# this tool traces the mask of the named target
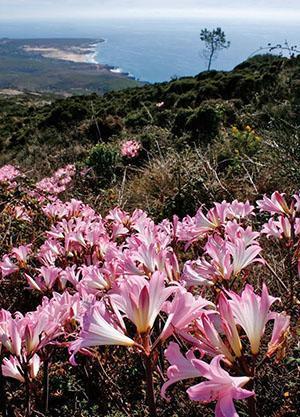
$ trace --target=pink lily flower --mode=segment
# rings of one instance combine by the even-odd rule
[[[15,379],[23,383],[25,382],[23,366],[26,366],[29,371],[29,375],[32,380],[37,376],[40,366],[40,357],[36,354],[26,363],[22,364],[19,359],[14,356],[10,355],[9,359],[4,357],[2,364],[2,374],[7,377]]]
[[[259,351],[261,340],[265,330],[265,324],[273,317],[269,310],[271,306],[278,298],[275,298],[269,295],[266,285],[264,283],[261,296],[255,294],[253,287],[247,284],[240,296],[232,291],[227,292],[230,298],[229,302],[235,322],[243,328],[250,342],[252,355],[257,355]]]
[[[120,283],[120,287],[115,293],[111,293],[110,297],[119,310],[124,313],[125,316],[134,323],[139,334],[144,334],[151,330],[158,315],[161,310],[164,303],[169,297],[172,294],[177,290],[176,286],[165,287],[165,274],[155,271],[150,280],[139,276],[138,277],[134,276],[127,279]]]
[[[5,182],[3,183],[9,182],[9,183],[13,181],[16,177],[20,176],[21,174],[20,170],[14,167],[13,165],[8,164],[0,168],[0,183]]]
[[[284,237],[287,239],[290,239],[292,230],[291,224],[289,218],[280,215],[277,221],[272,218],[271,218],[267,221],[269,222],[264,224],[262,230],[261,229],[261,234],[266,234],[268,238],[271,237],[278,238],[280,239]]]
[[[217,236],[210,237],[205,247],[206,252],[212,259],[211,264],[214,270],[212,279],[213,278],[229,280],[231,277],[233,271],[233,267],[232,262],[230,255],[230,251],[228,248],[229,242],[224,241],[222,238],[216,235]]]
[[[234,363],[234,357],[228,348],[223,341],[217,329],[220,318],[217,314],[210,314],[210,315],[203,313],[201,317],[196,321],[195,326],[195,338],[194,344],[199,348],[202,353],[213,357],[221,354],[223,359],[229,364]]]
[[[199,317],[202,313],[206,311],[204,307],[214,306],[214,304],[205,299],[200,296],[196,298],[190,293],[181,287],[180,286],[171,302],[167,301],[163,306],[163,311],[168,314],[168,318],[166,322],[160,337],[164,340],[171,336],[175,332],[180,334],[188,330],[188,326],[191,322]]]
[[[277,350],[281,348],[285,341],[287,333],[289,329],[290,321],[290,316],[287,315],[283,313],[272,313],[271,318],[275,319],[274,320],[274,325],[271,340],[268,345],[267,357],[268,356],[272,356]]]
[[[188,388],[187,392],[191,400],[205,403],[213,401],[217,401],[215,412],[215,417],[238,417],[234,405],[233,400],[240,400],[255,395],[254,392],[241,388],[250,381],[250,378],[245,376],[241,377],[233,377],[219,365],[223,355],[219,355],[213,358],[210,364],[196,358],[191,350],[185,356],[180,352],[180,348],[176,343],[172,342],[164,353],[171,365],[166,372],[169,379],[163,386],[161,390],[161,395],[166,399],[166,390],[174,383],[181,380],[199,377],[203,377],[208,380]]]
[[[260,211],[266,211],[271,213],[272,214],[283,214],[288,215],[288,216],[292,214],[291,208],[289,208],[285,199],[284,198],[284,193],[280,193],[276,190],[271,196],[271,198],[269,198],[265,195],[264,195],[262,200],[257,200],[257,204],[260,209]]]
[[[258,244],[254,244],[249,246],[248,247],[243,239],[236,239],[234,243],[232,242],[227,242],[227,247],[232,257],[233,273],[235,275],[239,274],[242,270],[251,264],[257,262],[263,263],[264,262],[261,258],[257,258],[257,255],[261,252],[262,248]]]
[[[19,361],[17,357],[10,355],[9,360],[8,358],[4,358],[2,364],[1,369],[2,367],[2,372],[3,376],[9,377],[17,380],[23,383],[25,382],[24,375],[22,370],[22,366]]]
[[[218,355],[208,364],[201,360],[195,359],[191,361],[197,371],[199,372],[199,376],[203,376],[207,380],[189,388],[187,392],[191,400],[205,403],[213,401],[217,401],[215,412],[215,417],[239,417],[234,406],[233,400],[241,400],[255,395],[255,392],[241,388],[250,381],[250,378],[245,376],[239,377],[233,377],[219,365],[223,355]]]
[[[4,255],[2,259],[2,262],[0,262],[0,267],[2,275],[2,277],[5,277],[10,275],[14,273],[19,271],[19,266],[14,263],[9,257],[8,255]]]
[[[20,263],[24,263],[25,264],[31,251],[31,244],[27,244],[29,245],[22,245],[17,248],[13,248],[11,252],[11,253]]]
[[[70,359],[71,363],[75,364],[75,354],[79,351],[87,348],[105,345],[134,346],[135,344],[134,340],[125,335],[125,325],[121,316],[115,308],[115,314],[111,314],[107,311],[104,302],[94,302],[94,304],[88,309],[83,318],[83,323],[79,338],[70,344],[69,350],[72,355]]]
[[[239,202],[238,200],[234,200],[230,205],[228,209],[227,217],[232,216],[238,219],[245,218],[253,214],[254,206],[251,205],[248,200],[244,203],[245,202]]]
[[[258,244],[257,240],[256,239],[260,236],[260,232],[254,232],[251,227],[252,226],[249,226],[245,229],[238,224],[236,220],[232,220],[234,221],[228,221],[225,226],[225,235],[228,240],[234,243],[237,239],[242,239],[245,243],[246,247],[252,244]]]
[[[203,258],[195,261],[187,261],[184,265],[183,269],[182,278],[188,287],[202,285],[207,286],[211,286],[215,283],[213,281],[214,269],[208,261]]]
[[[172,341],[167,348],[164,353],[166,358],[171,365],[168,369],[167,372],[168,381],[164,383],[161,389],[161,394],[163,398],[168,399],[166,395],[166,391],[168,387],[177,382],[186,379],[194,378],[200,376],[198,371],[192,362],[192,359],[196,359],[195,358],[193,351],[189,350],[185,356],[180,352],[180,348],[178,344]]]
[[[237,357],[240,357],[242,353],[242,346],[241,342],[231,308],[229,302],[221,291],[218,301],[218,309],[220,313],[222,324],[222,328],[233,351]]]

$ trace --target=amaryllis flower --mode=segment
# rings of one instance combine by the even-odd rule
[[[218,300],[218,312],[219,310],[223,330],[227,338],[227,340],[231,347],[234,353],[238,357],[240,357],[242,352],[242,346],[238,331],[236,322],[235,322],[232,310],[230,305],[226,297],[221,293]]]
[[[205,311],[205,307],[212,306],[213,308],[214,304],[205,299],[200,296],[195,298],[192,294],[181,287],[180,286],[171,302],[167,301],[163,306],[163,311],[168,314],[168,318],[161,334],[161,338],[165,340],[169,337],[174,333],[181,334],[187,331],[187,328],[190,323],[197,318]]]
[[[25,264],[31,251],[31,244],[27,244],[29,245],[22,245],[18,247],[12,249],[11,253],[20,263],[24,263]]]
[[[213,259],[210,262],[213,268],[212,278],[229,280],[233,272],[234,266],[233,268],[234,259],[232,260],[230,255],[232,255],[229,246],[231,242],[224,241],[220,236],[216,235],[209,238],[207,243],[205,247],[206,253],[208,255]]]
[[[8,164],[0,168],[0,182],[6,182],[10,183],[16,178],[21,175],[21,173],[18,169],[13,166]]]
[[[129,140],[125,142],[124,142],[121,147],[121,155],[128,158],[133,158],[137,156],[139,154],[141,147],[140,143],[134,140]]]
[[[275,298],[269,295],[268,290],[264,283],[261,296],[255,294],[253,287],[247,284],[241,295],[239,295],[232,291],[227,292],[228,296],[230,297],[229,302],[233,315],[234,319],[238,325],[242,327],[246,334],[250,342],[252,354],[257,355],[260,347],[261,339],[264,333],[266,324],[272,317],[272,313],[269,312],[271,305],[279,298]]]
[[[222,358],[222,355],[218,355],[208,364],[201,360],[196,359],[192,359],[192,363],[201,376],[207,379],[207,380],[189,388],[187,392],[191,400],[205,403],[213,401],[217,401],[215,412],[215,417],[239,417],[234,406],[233,400],[241,400],[255,395],[254,391],[250,391],[243,388],[250,380],[248,376],[233,377],[225,370],[221,367],[220,362]]]
[[[235,200],[229,205],[227,213],[227,219],[231,216],[238,219],[244,218],[249,216],[253,214],[254,206],[251,205],[248,200],[244,203],[245,202],[240,202],[237,200]]]
[[[165,398],[166,389],[174,383],[181,380],[199,377],[203,377],[208,380],[188,388],[187,392],[191,400],[205,403],[217,401],[215,412],[215,417],[238,417],[234,405],[233,400],[240,400],[255,395],[254,392],[241,388],[250,381],[250,378],[245,376],[239,377],[232,377],[226,370],[221,367],[220,362],[222,359],[222,354],[213,358],[210,364],[196,358],[191,350],[184,356],[180,351],[179,346],[175,343],[171,343],[165,352],[166,358],[171,364],[167,371],[167,375],[169,379],[163,386],[160,394]]]
[[[260,258],[257,257],[262,249],[258,244],[254,244],[247,246],[246,242],[242,239],[237,239],[233,242],[227,242],[227,246],[228,250],[232,257],[233,274],[235,275],[239,274],[242,270],[251,264],[257,262],[263,263],[264,261]]]
[[[40,357],[35,353],[28,362],[29,363],[24,363],[14,356],[10,355],[10,358],[4,358],[3,360],[1,369],[4,376],[19,380],[21,383],[25,382],[24,371],[24,366],[28,372],[29,370],[29,376],[32,380],[37,376],[40,366]]]
[[[272,335],[271,340],[268,345],[267,357],[268,356],[272,356],[277,350],[281,350],[279,349],[284,346],[284,344],[288,331],[290,323],[290,316],[287,315],[283,313],[275,313],[275,312],[271,314],[271,319],[274,319],[274,323]]]
[[[61,281],[59,280],[59,276],[62,270],[59,268],[52,266],[47,267],[43,266],[41,268],[37,268],[37,271],[39,271],[39,275],[34,279],[27,274],[25,274],[28,283],[30,288],[41,292],[45,291],[52,290],[54,286],[58,281],[60,285],[61,284],[66,281],[65,280]],[[63,285],[59,286],[63,287]]]
[[[75,364],[74,358],[76,353],[82,349],[99,346],[106,345],[132,346],[135,344],[134,340],[128,337],[125,333],[125,325],[119,313],[115,310],[116,314],[108,312],[103,301],[94,302],[94,303],[87,311],[84,315],[82,329],[77,340],[71,343],[69,350],[72,354],[70,361]]]
[[[182,278],[188,287],[200,285],[211,286],[215,283],[213,281],[214,269],[208,261],[203,258],[195,261],[187,261],[184,265],[183,269]]]
[[[171,365],[168,369],[167,372],[168,381],[164,383],[161,389],[161,394],[163,398],[167,399],[166,392],[169,386],[170,386],[176,382],[181,380],[193,378],[200,376],[198,371],[192,362],[192,359],[195,359],[195,356],[192,350],[189,350],[185,356],[180,352],[180,348],[178,344],[172,341],[167,348],[164,353],[166,358]]]
[[[24,206],[16,206],[13,208],[13,212],[16,219],[19,220],[30,222],[31,222],[31,218],[26,209]]]
[[[233,220],[234,221],[228,221],[225,226],[225,235],[226,239],[234,243],[237,239],[241,239],[245,242],[245,246],[248,246],[252,244],[258,244],[257,240],[256,240],[260,235],[260,233],[258,232],[253,231],[251,226],[249,226],[245,229],[239,225],[237,221]]]
[[[208,315],[203,313],[200,318],[196,320],[193,332],[195,336],[194,337],[194,344],[199,348],[202,353],[213,357],[221,354],[224,360],[228,363],[234,363],[234,357],[224,342],[217,328],[219,326],[220,318],[217,314],[212,314]]]
[[[271,199],[265,195],[264,195],[262,200],[257,200],[257,204],[260,209],[260,211],[266,211],[272,214],[283,214],[288,215],[288,216],[292,214],[291,208],[288,205],[284,197],[284,193],[280,193],[276,191],[271,195]]]
[[[164,303],[176,290],[176,286],[171,286],[167,287],[165,283],[165,274],[156,271],[152,276],[150,280],[140,276],[137,277],[133,276],[121,282],[118,290],[110,295],[110,297],[121,312],[130,320],[135,324],[138,333],[141,334],[146,333],[151,330],[158,315],[161,310]]]
[[[77,286],[77,290],[84,289],[88,293],[92,294],[96,294],[105,290],[108,290],[111,286],[112,282],[102,273],[98,267],[94,265],[88,266],[81,266],[82,279]]]
[[[267,223],[264,224],[261,231],[261,234],[266,234],[268,238],[272,237],[281,239],[281,238],[285,237],[286,239],[290,239],[292,235],[292,226],[290,221],[287,217],[280,215],[277,221],[273,218],[270,218]],[[295,233],[296,231],[296,226],[295,228]]]
[[[19,266],[11,260],[9,256],[7,254],[3,256],[2,261],[1,263],[0,261],[0,267],[2,275],[2,277],[4,277],[12,274],[18,271],[19,271]]]

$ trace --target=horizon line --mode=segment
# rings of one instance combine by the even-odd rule
[[[107,19],[116,20],[141,19],[148,20],[177,18],[182,19],[197,19],[201,18],[210,19],[234,19],[266,21],[279,21],[288,20],[299,21],[300,17],[300,10],[295,10],[279,8],[270,9],[262,8],[254,10],[250,8],[211,8],[183,9],[185,8],[175,9],[150,9],[142,11],[141,9],[128,9],[119,14],[108,10],[100,12],[93,9],[89,11],[76,11],[66,16],[65,13],[59,12],[51,15],[42,13],[30,14],[18,14],[14,16],[8,15],[0,16],[0,21],[7,21],[17,20],[19,21],[42,20],[53,21],[51,20],[68,21],[73,19],[77,19],[93,20],[98,19],[109,20]]]

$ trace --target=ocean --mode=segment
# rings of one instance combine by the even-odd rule
[[[200,41],[199,36],[201,29],[206,27],[210,29],[220,26],[226,34],[227,39],[231,42],[230,49],[221,51],[211,67],[220,70],[229,70],[250,56],[262,46],[266,46],[269,42],[273,44],[283,44],[286,40],[292,45],[300,45],[300,26],[295,23],[284,22],[261,21],[257,22],[248,20],[225,20],[202,19],[166,20],[120,20],[51,22],[38,21],[32,22],[0,22],[0,37],[23,38],[64,37],[90,37],[101,38],[106,41],[98,45],[95,55],[95,60],[102,64],[107,64],[114,67],[116,71],[125,72],[142,81],[155,82],[167,81],[175,77],[194,75],[206,69],[207,64],[203,54],[203,45]]]

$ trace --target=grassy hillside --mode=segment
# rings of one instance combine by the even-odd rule
[[[299,187],[300,181],[298,170],[300,159],[299,128],[300,120],[300,58],[289,59],[268,55],[255,57],[241,64],[229,72],[204,72],[195,77],[187,77],[160,84],[156,84],[109,93],[102,97],[95,94],[56,100],[41,96],[27,96],[0,99],[1,164],[12,161],[34,171],[37,177],[47,174],[57,167],[69,162],[92,166],[94,170],[85,175],[80,181],[91,181],[78,192],[87,193],[86,189],[100,189],[117,203],[124,204],[128,207],[141,206],[156,215],[168,215],[176,211],[193,211],[199,200],[210,201],[214,198],[233,197],[252,198],[275,187],[287,190]],[[111,152],[119,152],[120,143],[133,138],[142,144],[143,150],[139,157],[130,162],[118,157],[111,168]]]

